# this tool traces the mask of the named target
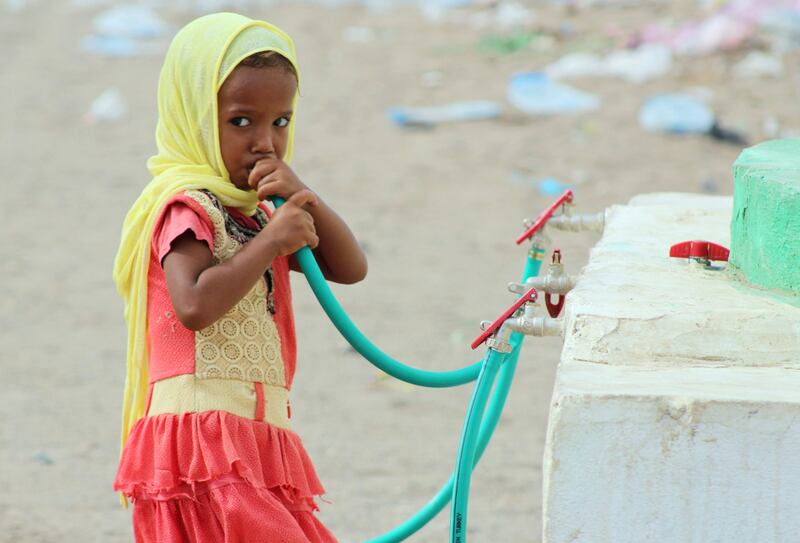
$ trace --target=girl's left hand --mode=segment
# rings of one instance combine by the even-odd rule
[[[287,164],[279,158],[269,158],[258,161],[250,173],[248,180],[250,187],[256,190],[258,199],[265,200],[269,197],[276,196],[288,200],[296,193],[307,188]]]

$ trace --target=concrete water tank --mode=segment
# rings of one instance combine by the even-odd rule
[[[679,194],[642,195],[610,211],[603,237],[593,250],[576,288],[569,295],[565,311],[565,341],[553,395],[545,454],[543,542],[548,543],[800,543],[800,296],[800,139],[762,144],[743,153],[735,167],[734,198]],[[731,263],[723,270],[667,256],[671,244],[699,238],[731,247]]]

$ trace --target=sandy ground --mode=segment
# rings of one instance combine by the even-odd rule
[[[478,359],[468,345],[482,319],[494,318],[511,300],[504,284],[519,277],[525,252],[512,243],[524,217],[535,216],[550,198],[513,179],[513,171],[574,182],[580,208],[590,212],[650,191],[732,191],[731,165],[741,148],[700,137],[672,137],[642,132],[636,120],[639,105],[652,93],[701,86],[713,90],[713,104],[725,124],[761,141],[763,118],[772,114],[782,126],[800,128],[798,54],[787,56],[785,78],[741,82],[731,77],[731,67],[744,52],[678,61],[669,75],[640,86],[609,79],[573,82],[603,98],[603,109],[583,116],[536,119],[509,112],[501,120],[447,125],[431,130],[405,131],[387,122],[384,109],[392,104],[425,105],[460,99],[504,99],[508,78],[514,71],[535,69],[571,50],[594,49],[608,27],[631,30],[655,18],[697,16],[700,9],[687,1],[625,8],[601,7],[573,11],[536,3],[538,27],[553,31],[568,22],[575,34],[547,48],[500,56],[478,51],[479,32],[466,25],[428,25],[412,7],[379,13],[351,6],[329,10],[290,3],[246,11],[283,26],[297,41],[303,74],[295,170],[347,219],[369,253],[370,271],[366,282],[335,290],[354,319],[379,346],[399,359],[429,369],[455,368]],[[89,33],[95,10],[75,7],[69,2],[39,1],[14,14],[0,9],[0,170],[3,174],[2,229],[6,256],[0,262],[2,284],[0,342],[0,542],[132,542],[129,512],[120,508],[111,487],[118,454],[118,423],[124,375],[125,327],[110,271],[123,215],[148,178],[144,163],[154,149],[155,91],[161,55],[111,60],[80,51],[79,40]],[[295,429],[302,435],[329,493],[320,515],[343,542],[364,541],[394,526],[424,504],[445,480],[452,467],[469,390],[420,390],[385,379],[349,349],[324,316],[300,275],[294,279],[301,356],[293,394]],[[552,385],[561,342],[536,339],[527,344],[501,426],[473,480],[469,524],[472,541],[540,541],[541,461]],[[130,115],[122,122],[92,126],[81,119],[94,97],[113,85],[129,100]],[[558,235],[569,270],[578,271],[596,237]],[[422,542],[447,540],[446,513],[411,540]],[[348,42],[341,35],[350,26],[370,26],[376,38],[369,44]],[[440,86],[423,86],[423,73],[441,71]],[[191,12],[164,14],[175,26],[190,20]]]

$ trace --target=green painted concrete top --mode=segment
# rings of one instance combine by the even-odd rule
[[[744,150],[734,165],[734,199],[731,226],[731,245],[730,264],[741,273],[747,282],[756,286],[800,294],[800,139],[785,139],[766,142]]]

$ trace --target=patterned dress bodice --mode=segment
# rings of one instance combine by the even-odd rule
[[[284,363],[281,354],[281,340],[273,317],[271,289],[273,288],[272,273],[269,269],[264,277],[260,278],[244,297],[231,308],[226,314],[211,325],[195,333],[196,377],[203,379],[234,379],[244,381],[259,382],[275,386],[286,386]],[[194,200],[205,210],[213,224],[214,236],[213,260],[216,265],[232,258],[257,231],[251,231],[236,222],[214,196],[204,191],[188,191],[185,195]],[[262,228],[268,220],[263,210],[258,209],[255,219]]]

